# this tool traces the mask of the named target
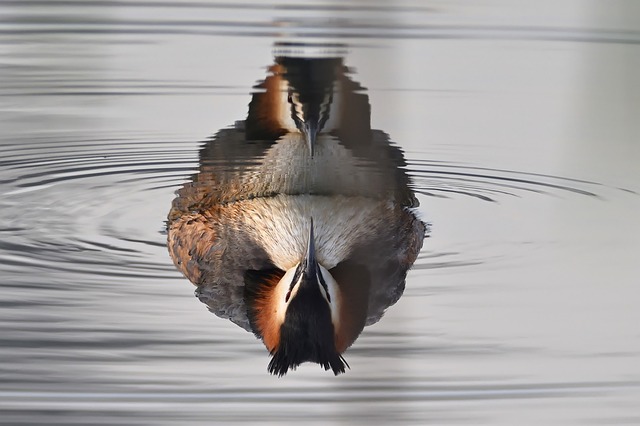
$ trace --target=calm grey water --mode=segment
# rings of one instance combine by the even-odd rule
[[[640,8],[635,1],[488,1],[466,5],[459,2],[257,2],[71,1],[2,1],[0,14],[0,424],[184,424],[313,422],[322,424],[640,424],[640,406]],[[273,61],[273,45],[282,41],[343,42],[354,79],[367,88],[372,111],[372,127],[387,132],[403,151],[421,203],[420,216],[432,224],[432,232],[408,278],[404,296],[345,353],[352,370],[337,378],[309,363],[281,380],[266,373],[267,351],[250,333],[209,313],[193,296],[193,286],[175,270],[166,250],[165,221],[175,192],[197,170],[200,141],[245,117],[252,87]]]

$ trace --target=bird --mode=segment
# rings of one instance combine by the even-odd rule
[[[267,348],[273,355],[268,367],[270,372],[279,375],[285,374],[289,368],[307,361],[315,362],[327,369],[332,369],[336,374],[344,372],[347,364],[341,354],[350,344],[364,327],[366,313],[361,306],[349,306],[349,312],[345,313],[345,299],[340,287],[331,273],[317,260],[313,227],[313,218],[310,222],[307,249],[300,261],[282,275],[274,271],[263,272],[255,271],[247,271],[245,278],[245,291],[246,299],[251,301],[248,307],[248,314],[252,328],[263,340]],[[351,285],[364,284],[351,282]]]
[[[167,246],[174,264],[196,287],[196,296],[217,316],[228,319],[261,339],[271,357],[267,371],[281,377],[306,362],[314,362],[338,375],[350,368],[343,355],[366,327],[380,320],[386,309],[398,300],[404,290],[406,275],[421,249],[429,225],[417,216],[418,202],[412,190],[402,151],[391,143],[384,132],[371,129],[369,100],[361,86],[352,80],[342,57],[308,58],[277,56],[266,78],[255,87],[246,120],[221,130],[201,146],[199,171],[178,191],[167,218]]]

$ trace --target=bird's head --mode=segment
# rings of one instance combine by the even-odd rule
[[[290,132],[298,132],[303,135],[311,155],[313,156],[318,136],[321,132],[330,132],[339,127],[341,108],[341,93],[339,82],[344,72],[341,58],[302,58],[278,57],[275,64],[271,69],[272,74],[259,87],[265,91],[256,93],[249,107],[249,115],[247,122],[250,137],[259,138],[267,138],[266,134],[277,137]]]
[[[272,356],[268,369],[274,375],[282,376],[304,362],[314,362],[319,364],[326,370],[331,369],[335,375],[343,373],[348,365],[341,354],[353,343],[364,327],[367,303],[366,299],[350,303],[344,297],[350,293],[343,291],[341,285],[351,284],[347,282],[339,284],[331,273],[317,261],[312,222],[310,229],[307,249],[299,262],[289,270],[249,271],[245,274],[245,299],[247,303],[249,320],[256,335],[261,338]]]

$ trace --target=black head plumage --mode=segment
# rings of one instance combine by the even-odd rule
[[[319,364],[326,370],[331,369],[335,375],[345,372],[348,365],[336,348],[334,327],[332,323],[330,309],[316,287],[302,288],[292,300],[289,306],[283,323],[280,329],[280,342],[277,348],[271,353],[272,357],[268,367],[269,372],[278,376],[283,376],[291,369],[295,370],[299,365],[305,362],[314,362]]]

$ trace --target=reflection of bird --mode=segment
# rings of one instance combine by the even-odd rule
[[[306,361],[314,361],[337,374],[346,369],[342,354],[355,340],[365,325],[374,323],[402,294],[406,273],[415,260],[422,244],[426,226],[410,210],[417,205],[406,176],[401,152],[390,145],[384,133],[370,130],[368,101],[358,85],[345,76],[341,59],[306,59],[278,58],[270,76],[259,88],[266,90],[253,96],[247,120],[239,128],[223,130],[200,151],[201,171],[178,192],[168,219],[168,249],[177,267],[198,287],[196,294],[217,315],[227,318],[261,338],[272,355],[269,371],[280,376]]]
[[[276,65],[270,68],[272,74],[257,88],[266,89],[263,93],[255,96],[249,106],[249,117],[247,121],[247,135],[251,139],[278,136],[292,132],[297,132],[304,136],[310,155],[314,154],[318,135],[323,132],[327,133],[339,128],[342,120],[344,94],[349,88],[342,86],[350,80],[344,78],[344,69],[341,58],[310,59],[281,57],[276,59]]]

